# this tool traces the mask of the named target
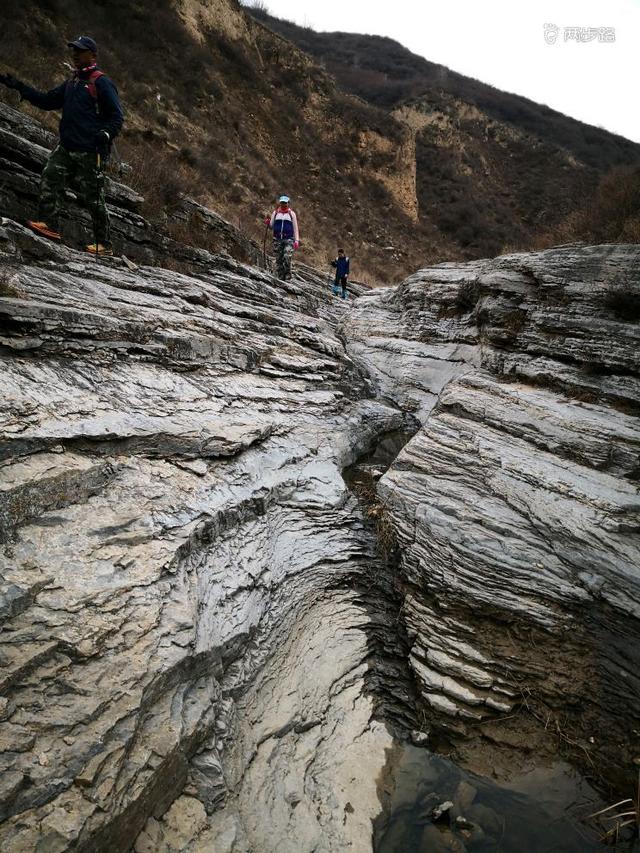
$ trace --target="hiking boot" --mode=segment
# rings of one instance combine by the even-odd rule
[[[100,243],[94,243],[86,246],[86,250],[88,253],[100,256],[113,256],[113,250],[111,245],[107,245]]]
[[[61,234],[58,232],[50,228],[45,222],[37,221],[27,221],[26,226],[39,235],[52,240],[57,241],[61,241]]]

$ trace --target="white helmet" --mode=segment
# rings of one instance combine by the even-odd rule
[[[289,196],[285,195],[281,195],[278,200],[279,203],[289,203],[290,199]]]

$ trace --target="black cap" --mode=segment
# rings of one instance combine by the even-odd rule
[[[77,37],[74,41],[69,41],[66,46],[76,48],[80,50],[88,50],[94,53],[97,53],[97,44],[92,38],[82,35]]]

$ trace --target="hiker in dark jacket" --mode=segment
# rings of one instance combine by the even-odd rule
[[[333,294],[338,296],[341,287],[341,295],[343,299],[347,299],[347,281],[349,273],[350,261],[349,257],[345,256],[344,249],[340,248],[338,251],[338,256],[330,263],[336,270],[333,288]]]
[[[123,125],[123,113],[115,85],[97,66],[97,44],[88,36],[81,36],[68,43],[76,70],[73,77],[47,92],[42,92],[9,75],[0,75],[0,83],[19,92],[22,98],[44,110],[63,110],[59,128],[60,142],[48,158],[41,178],[38,220],[26,222],[37,234],[60,241],[59,216],[66,186],[71,185],[81,201],[90,211],[94,225],[95,242],[87,247],[87,251],[100,255],[112,255],[109,220],[106,205],[102,167],[109,154],[111,144]]]

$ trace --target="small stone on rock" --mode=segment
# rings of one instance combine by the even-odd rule
[[[428,744],[430,736],[428,732],[424,732],[419,730],[412,730],[410,734],[411,740],[414,745],[418,747],[426,746]]]
[[[432,821],[436,822],[446,816],[449,811],[454,805],[452,801],[444,801],[438,805],[432,810],[431,815]]]

